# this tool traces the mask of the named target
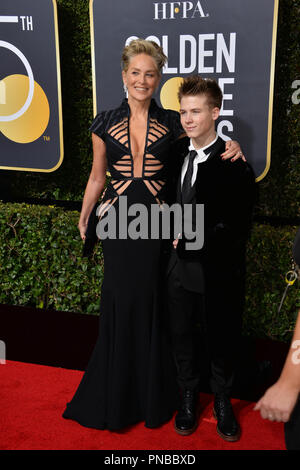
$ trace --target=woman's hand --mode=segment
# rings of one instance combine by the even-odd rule
[[[78,228],[80,232],[81,239],[84,241],[86,238],[86,234],[85,236],[87,228],[88,223],[80,220],[79,219]]]
[[[95,204],[99,199],[100,195],[104,189],[106,178],[107,161],[106,158],[106,147],[104,141],[94,133],[92,133],[93,151],[93,163],[92,168],[84,195],[81,213],[79,219],[78,228],[80,232],[81,239],[84,241],[86,238],[86,232],[88,224],[88,220],[91,212]]]
[[[299,311],[291,345],[280,377],[276,383],[266,391],[263,397],[259,400],[254,409],[260,411],[262,417],[266,419],[287,422],[289,419],[298,399],[300,391],[300,365],[297,358],[294,357],[295,353],[299,354],[293,349],[297,348],[299,337],[300,339],[300,311]]]
[[[176,249],[178,244],[179,239],[181,236],[181,234],[179,233],[177,238],[173,241],[173,248]]]
[[[242,158],[242,160],[246,162],[246,160],[244,156],[240,146],[238,142],[230,140],[226,142],[226,151],[222,154],[221,155],[222,159],[225,160],[231,158],[232,163],[233,162],[240,158]]]
[[[269,388],[261,399],[257,403],[254,408],[254,410],[259,410],[262,418],[272,421],[285,422],[289,421],[292,412],[296,404],[299,395],[299,391],[297,387],[292,387],[284,381],[278,380],[274,385]]]

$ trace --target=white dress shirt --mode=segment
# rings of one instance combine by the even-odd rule
[[[206,146],[196,150],[192,142],[192,139],[190,139],[189,151],[194,150],[198,153],[197,154],[194,160],[193,165],[193,172],[192,176],[191,185],[193,186],[196,180],[198,168],[198,164],[201,163],[205,162],[208,158],[210,154],[210,153],[207,154],[203,151],[212,145],[216,142],[218,138],[218,134],[216,134],[216,138]],[[181,173],[181,186],[182,186],[185,174],[187,170],[189,158],[188,155],[185,158],[182,168]]]

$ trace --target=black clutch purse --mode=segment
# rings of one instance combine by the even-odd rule
[[[96,228],[99,220],[97,216],[96,215],[96,211],[99,204],[98,200],[92,210],[89,217],[88,222],[86,233],[85,232],[86,237],[83,248],[82,255],[84,257],[90,257],[93,253],[96,244],[99,240],[96,233]]]

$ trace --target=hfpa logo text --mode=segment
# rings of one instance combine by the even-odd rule
[[[179,18],[182,19],[187,19],[202,18],[209,17],[209,14],[204,12],[203,8],[200,1],[195,2],[189,1],[185,1],[181,2],[162,2],[154,3],[154,20],[166,20]]]

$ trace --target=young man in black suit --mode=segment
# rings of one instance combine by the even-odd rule
[[[222,92],[214,80],[194,76],[184,79],[179,91],[181,122],[187,136],[175,143],[172,155],[172,171],[170,175],[169,188],[173,188],[169,195],[169,204],[190,205],[192,211],[190,235],[183,233],[174,241],[167,271],[167,297],[170,329],[179,385],[181,392],[181,405],[175,419],[175,431],[182,435],[192,434],[198,423],[198,396],[200,385],[199,373],[196,366],[197,361],[195,332],[200,313],[209,352],[211,375],[210,383],[214,396],[214,415],[217,420],[217,432],[226,441],[236,441],[240,435],[240,427],[234,415],[230,399],[234,375],[234,364],[239,353],[243,300],[244,296],[245,246],[251,223],[251,217],[255,191],[255,179],[251,167],[241,159],[233,163],[229,160],[222,160],[221,155],[225,149],[225,142],[216,134],[215,123],[219,115],[222,103]],[[204,242],[202,248],[196,243],[199,230],[196,208],[204,204]],[[192,233],[196,234],[194,242],[190,238]]]

